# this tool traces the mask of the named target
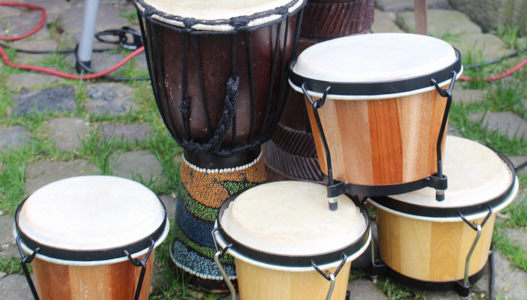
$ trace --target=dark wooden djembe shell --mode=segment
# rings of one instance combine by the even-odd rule
[[[280,21],[253,27],[248,26],[249,21],[243,18],[231,21],[234,30],[226,31],[194,30],[195,20],[182,20],[184,27],[172,26],[148,15],[153,12],[145,10],[143,14],[142,25],[148,64],[157,105],[166,126],[176,141],[185,149],[186,157],[191,163],[204,167],[210,165],[208,161],[240,154],[245,157],[248,152],[253,154],[229,165],[235,166],[252,161],[259,153],[261,144],[271,138],[285,105],[284,92],[289,89],[287,82],[287,65],[296,50],[297,15],[286,16]]]

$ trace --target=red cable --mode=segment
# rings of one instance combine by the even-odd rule
[[[39,23],[35,28],[28,32],[24,34],[18,36],[10,37],[0,36],[0,40],[5,40],[9,41],[18,40],[22,39],[31,35],[38,31],[44,24],[45,23],[46,13],[45,9],[41,7],[22,3],[10,2],[0,2],[0,5],[7,6],[11,6],[22,7],[34,10],[38,10],[42,12],[42,14],[41,19]]]
[[[75,75],[62,72],[52,69],[36,66],[16,64],[10,61],[4,49],[0,45],[0,55],[8,66],[15,68],[21,69],[41,72],[60,77],[71,79],[92,79],[104,76],[114,71],[119,68],[134,57],[144,51],[144,47],[142,46],[134,51],[114,66],[104,71],[96,73],[84,75]],[[0,2],[0,5],[23,7],[42,11],[42,18],[38,25],[31,31],[22,35],[13,37],[6,37],[0,36],[0,40],[18,40],[26,37],[38,31],[43,25],[45,21],[46,11],[41,7],[21,3],[9,2]]]
[[[498,80],[511,75],[515,72],[519,70],[526,65],[527,65],[527,59],[526,59],[507,71],[502,73],[501,74],[486,78],[480,79],[474,79],[470,77],[462,76],[459,77],[459,80],[468,81],[476,81],[478,80],[487,82],[494,81]]]

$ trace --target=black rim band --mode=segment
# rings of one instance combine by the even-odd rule
[[[96,250],[81,250],[58,248],[42,244],[30,238],[20,230],[18,223],[20,212],[26,200],[24,200],[17,209],[15,217],[15,226],[16,234],[19,235],[23,243],[30,249],[34,250],[40,248],[38,254],[48,257],[60,260],[73,261],[98,261],[109,260],[119,258],[127,258],[123,251],[126,250],[130,253],[134,254],[149,248],[151,239],[157,241],[164,233],[167,222],[166,209],[162,201],[160,199],[159,201],[163,208],[164,214],[163,221],[157,229],[151,234],[135,242],[118,247]]]
[[[453,48],[456,54],[457,59],[454,63],[436,72],[421,76],[408,79],[391,81],[375,82],[353,83],[333,82],[313,79],[304,77],[294,72],[294,67],[296,63],[296,59],[291,61],[289,68],[290,70],[289,78],[292,83],[300,88],[305,82],[308,91],[323,94],[328,87],[331,87],[328,96],[334,95],[355,96],[372,96],[396,94],[413,91],[429,87],[435,87],[431,81],[432,78],[441,83],[451,79],[452,71],[456,71],[459,75],[462,67],[460,53],[457,49]]]
[[[369,239],[370,227],[370,218],[365,208],[354,200],[352,200],[360,209],[363,216],[367,224],[365,232],[361,236],[361,237],[346,247],[336,250],[332,252],[306,256],[297,256],[281,255],[265,252],[252,248],[237,241],[226,233],[221,225],[221,221],[224,211],[228,206],[230,202],[234,201],[239,194],[232,197],[224,203],[221,206],[218,213],[218,222],[219,226],[218,231],[227,244],[233,244],[230,248],[240,254],[249,258],[263,263],[287,267],[312,267],[312,261],[319,265],[323,265],[341,261],[342,259],[341,252],[349,256],[350,256],[357,252],[366,245]]]
[[[375,197],[371,197],[371,201],[381,206],[406,214],[416,216],[439,218],[454,217],[459,218],[458,212],[460,211],[465,215],[472,215],[482,213],[488,213],[488,206],[495,208],[509,198],[513,191],[516,179],[514,167],[508,158],[502,154],[489,147],[488,148],[494,151],[502,160],[507,166],[511,172],[512,179],[509,187],[501,194],[497,197],[485,202],[474,205],[463,207],[437,207],[421,206],[400,201],[389,197],[390,196]]]

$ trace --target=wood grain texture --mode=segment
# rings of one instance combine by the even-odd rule
[[[331,156],[334,179],[355,184],[368,185],[389,185],[405,183],[425,178],[437,172],[437,141],[446,104],[446,98],[441,97],[436,90],[404,97],[378,100],[327,100],[323,107],[318,110]],[[325,154],[312,110],[309,115],[321,168],[326,175],[327,171]],[[445,144],[443,139],[442,150],[444,150]]]
[[[133,266],[128,260],[123,262],[105,265],[93,266],[76,266],[64,265],[52,263],[37,258],[32,263],[35,284],[40,300],[47,300],[62,299],[60,300],[93,299],[104,300],[133,299],[139,278],[141,269],[142,268]],[[143,300],[147,300],[150,290],[150,285],[155,251],[154,249],[146,265],[147,267],[139,299]]]
[[[425,281],[449,282],[464,279],[465,267],[465,261],[476,236],[476,232],[459,218],[459,222],[442,222],[438,221],[434,222],[412,219],[393,214],[381,209],[376,209],[376,216],[378,231],[380,256],[387,266],[399,273],[408,277]],[[494,227],[495,215],[494,213],[482,228],[482,235],[470,260],[469,275],[473,275],[484,267],[487,262]],[[472,222],[481,223],[483,219],[479,219]]]
[[[236,260],[236,265],[238,280],[239,295],[241,300],[262,300],[266,299],[281,300],[289,300],[303,299],[318,300],[326,299],[330,284],[327,280],[314,270],[310,272],[291,272],[268,269],[253,265],[240,260]],[[350,271],[351,261],[346,263],[337,276],[334,290],[331,298],[332,300],[345,299]],[[335,271],[336,267],[329,270],[331,272]]]

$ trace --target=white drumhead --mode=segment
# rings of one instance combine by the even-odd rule
[[[227,23],[232,18],[243,16],[247,16],[251,17],[251,21],[248,26],[252,27],[270,23],[281,17],[278,13],[274,11],[278,7],[288,6],[287,12],[291,13],[295,12],[304,4],[304,0],[256,0],[248,1],[226,0],[202,0],[198,1],[194,0],[146,0],[140,1],[136,0],[136,4],[142,12],[145,8],[142,3],[160,12],[154,18],[162,22],[169,23],[176,26],[183,27],[183,23],[178,21],[173,21],[171,17],[175,17],[180,20],[190,18],[196,20],[197,26],[191,27],[197,30],[228,31],[234,28]],[[204,21],[215,21],[216,24],[206,25]]]
[[[443,169],[448,181],[448,187],[445,193],[445,200],[440,202],[435,200],[435,190],[431,188],[425,188],[405,194],[389,196],[392,198],[403,202],[421,206],[444,208],[458,208],[472,206],[487,202],[498,197],[512,187],[514,178],[513,172],[503,160],[494,151],[487,147],[471,140],[453,136],[447,136],[446,140],[445,151],[443,162]]]
[[[52,247],[73,250],[100,250],[119,247],[136,242],[150,235],[161,226],[166,217],[165,209],[156,194],[141,184],[134,181],[122,178],[109,176],[82,176],[60,180],[47,185],[34,192],[24,203],[19,213],[18,227],[28,237],[38,243]]]
[[[410,79],[430,74],[441,70],[453,64],[458,59],[453,47],[445,41],[432,37],[423,35],[403,33],[376,33],[378,34],[356,35],[338,38],[316,44],[304,50],[299,56],[293,68],[294,73],[309,79],[339,83],[376,83]],[[379,96],[345,95],[338,97],[330,92],[329,98],[350,100],[354,99],[379,98]],[[299,87],[292,85],[300,93]]]
[[[281,181],[262,184],[248,190],[239,195],[224,212],[220,222],[225,232],[235,240],[244,245],[263,252],[281,255],[304,256],[331,253],[350,245],[364,234],[367,228],[367,222],[354,202],[345,195],[338,196],[338,209],[334,211],[329,210],[326,186],[314,183],[294,181]]]

